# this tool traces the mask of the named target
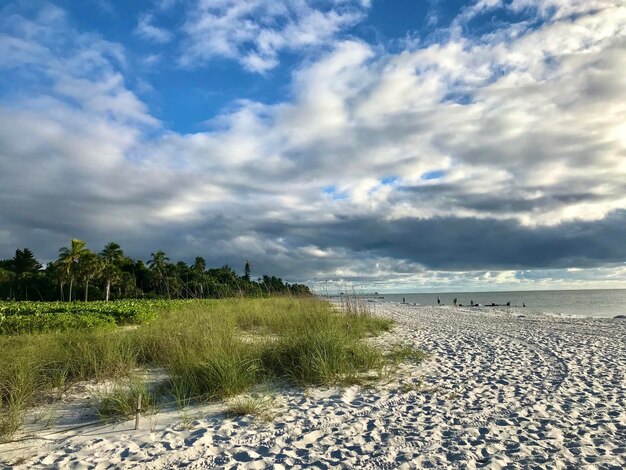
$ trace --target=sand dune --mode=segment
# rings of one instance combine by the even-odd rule
[[[282,391],[273,403],[274,418],[267,423],[250,417],[234,419],[225,417],[219,405],[188,412],[194,417],[181,424],[180,412],[163,413],[153,432],[148,429],[133,431],[129,422],[102,429],[58,433],[51,441],[34,441],[18,444],[36,446],[19,451],[7,444],[0,446],[0,455],[4,460],[24,457],[19,467],[98,468],[288,468],[292,467],[395,468],[593,468],[622,469],[626,464],[626,324],[623,320],[567,319],[528,315],[518,319],[519,310],[489,310],[416,306],[382,303],[375,304],[376,314],[390,316],[398,322],[394,331],[374,340],[384,347],[396,343],[411,343],[430,352],[430,359],[420,365],[403,365],[390,381],[370,388],[356,387]]]

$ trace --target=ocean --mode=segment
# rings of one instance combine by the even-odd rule
[[[512,307],[528,313],[543,313],[556,316],[612,318],[617,315],[626,315],[626,289],[610,290],[565,290],[531,291],[489,292],[430,293],[380,294],[386,301],[401,302],[404,297],[407,303],[416,303],[422,305],[436,305],[438,295],[444,305],[452,305],[455,296],[460,304],[469,306],[472,300],[483,305],[489,305],[493,303],[503,305],[510,301]],[[526,307],[522,307],[524,303]]]

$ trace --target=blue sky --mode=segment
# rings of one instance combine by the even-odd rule
[[[440,26],[448,26],[466,4],[459,0],[421,1],[382,0],[365,7],[360,1],[342,2],[359,16],[333,35],[329,43],[321,43],[312,50],[293,50],[277,48],[278,65],[262,70],[250,70],[231,57],[215,54],[208,61],[194,58],[187,64],[181,64],[181,57],[188,46],[184,26],[190,20],[189,12],[194,2],[134,2],[107,0],[78,2],[65,0],[58,2],[24,2],[19,10],[31,18],[53,5],[61,8],[66,16],[67,27],[96,34],[107,40],[124,46],[127,62],[124,73],[127,84],[150,108],[151,113],[165,124],[168,129],[181,133],[196,132],[206,128],[206,122],[218,116],[239,100],[253,100],[268,104],[279,103],[289,96],[292,73],[304,60],[310,60],[320,53],[332,47],[332,42],[344,38],[359,38],[385,50],[402,50],[406,41],[433,41],[432,35],[438,31]],[[332,7],[333,2],[311,2],[325,11]],[[240,45],[240,53],[245,54],[246,48],[255,49],[250,42]],[[279,28],[284,26],[282,18],[277,20]]]
[[[27,2],[9,2],[5,9],[7,19],[12,12],[34,21],[48,9],[63,14],[66,29],[93,34],[125,48],[125,63],[118,68],[124,75],[126,86],[148,105],[152,115],[162,121],[167,129],[181,133],[197,132],[206,129],[207,122],[216,117],[240,100],[258,101],[267,104],[280,103],[289,97],[292,74],[302,63],[332,49],[334,42],[344,39],[364,40],[381,51],[399,52],[408,47],[415,47],[440,40],[440,35],[469,4],[459,0],[440,0],[422,1],[382,0],[372,3],[357,1],[339,2],[338,11],[346,11],[355,16],[333,35],[310,49],[276,48],[276,65],[252,69],[234,58],[217,52],[208,59],[191,55],[188,62],[181,63],[189,46],[190,35],[184,32],[185,24],[190,23],[195,2],[134,2],[107,0],[89,0],[82,2],[65,0],[56,2],[31,1]],[[497,19],[497,11],[487,15],[481,15],[466,26],[468,30],[483,32]],[[332,11],[334,1],[309,2],[324,12]],[[257,49],[251,40],[238,46],[240,56]],[[271,27],[284,28],[286,19],[280,16],[272,21]],[[7,75],[3,92],[9,92],[16,84]],[[264,14],[263,6],[273,2],[251,2],[261,5],[251,13]],[[284,2],[296,11],[298,2]],[[247,14],[241,21],[258,18]],[[218,5],[239,2],[212,2]]]
[[[135,258],[163,248],[174,259],[190,260],[200,254],[213,264],[241,265],[249,258],[260,273],[271,272],[301,283],[323,278],[380,290],[519,289],[573,287],[626,287],[626,139],[625,115],[626,9],[621,0],[157,0],[134,2],[107,0],[19,0],[0,3],[0,239],[0,257],[10,257],[15,249],[27,246],[47,261],[72,237],[84,238],[94,250],[114,239]]]

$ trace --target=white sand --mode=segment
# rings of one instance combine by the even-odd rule
[[[386,468],[593,468],[620,469],[626,467],[626,320],[564,319],[537,316],[517,317],[523,309],[502,311],[441,307],[418,307],[394,304],[375,304],[377,314],[390,316],[399,322],[394,331],[374,340],[382,346],[407,341],[432,353],[429,361],[418,366],[410,365],[402,368],[391,383],[378,385],[370,389],[358,387],[283,391],[276,400],[273,420],[267,423],[251,418],[225,418],[221,405],[188,411],[190,418],[183,426],[180,412],[161,413],[153,433],[148,418],[143,420],[143,430],[133,431],[131,422],[100,428],[54,434],[51,430],[41,433],[52,440],[34,440],[0,446],[0,460],[7,462],[24,457],[19,468],[267,468],[301,467]]]

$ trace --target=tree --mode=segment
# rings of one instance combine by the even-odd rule
[[[64,285],[68,282],[69,278],[67,271],[65,266],[61,260],[56,261],[48,264],[46,268],[46,276],[49,278],[47,279],[56,281],[60,291],[60,300],[64,302]]]
[[[165,284],[168,298],[170,298],[169,286],[167,282],[166,271],[169,260],[164,251],[159,250],[155,253],[151,253],[151,258],[148,262],[148,266],[155,276],[155,277],[160,288],[165,280]]]
[[[106,299],[130,297],[157,296],[172,298],[221,298],[235,296],[256,296],[278,294],[311,295],[305,285],[291,284],[275,276],[261,276],[257,281],[251,279],[252,263],[246,259],[243,277],[228,265],[217,268],[208,268],[205,259],[198,255],[192,265],[182,261],[173,264],[162,249],[152,254],[150,261],[134,260],[125,256],[119,244],[112,242],[106,244],[99,254],[91,253],[84,241],[74,238],[69,246],[59,248],[59,257],[56,261],[47,263],[44,270],[31,251],[26,248],[17,250],[12,258],[0,259],[0,298],[27,299],[35,293],[42,300],[76,301],[78,291],[84,287],[84,297],[80,291],[80,298],[89,301],[90,297]]]
[[[180,261],[173,265],[169,265],[167,270],[168,274],[167,279],[170,288],[170,292],[174,297],[181,298],[186,298],[193,297],[193,293],[189,288],[190,277],[192,276],[191,269],[185,262]]]
[[[23,250],[16,250],[15,255],[10,262],[10,269],[14,274],[13,278],[15,282],[16,292],[21,285],[23,285],[25,289],[25,299],[28,300],[28,286],[27,281],[33,277],[38,272],[42,269],[42,265],[36,260],[32,251],[25,247]]]
[[[83,301],[88,302],[89,283],[101,273],[103,266],[102,260],[95,254],[88,250],[80,256],[78,263],[78,272],[84,283],[85,290],[84,294],[85,296]]]
[[[118,289],[120,298],[126,298],[129,296],[134,298],[138,297],[143,293],[142,290],[137,287],[136,278],[132,273],[124,271],[120,271],[120,276],[118,282]]]
[[[192,269],[195,273],[201,274],[202,272],[203,274],[206,269],[206,262],[203,257],[198,256],[195,259]]]
[[[252,266],[248,259],[246,262],[244,268],[244,274],[243,278],[247,281],[250,281],[251,268]]]
[[[77,274],[79,259],[89,251],[86,247],[86,243],[79,239],[72,239],[70,247],[62,247],[59,251],[59,260],[64,267],[68,278],[69,278],[69,301],[72,301],[72,293],[74,280]]]
[[[123,273],[131,274],[134,284],[138,291],[145,292],[149,291],[150,286],[152,282],[153,274],[146,266],[143,260],[136,260],[134,261],[127,258],[121,268]],[[122,274],[122,285],[126,291],[129,287],[127,274]]]
[[[125,259],[123,251],[120,246],[120,245],[114,242],[109,242],[100,253],[99,255],[103,263],[102,272],[105,282],[105,300],[109,302],[112,281],[121,277],[121,266]]]
[[[3,269],[1,266],[0,269],[0,283],[4,283],[10,281],[12,278],[12,274],[9,270]]]
[[[194,296],[202,298],[204,297],[204,286],[203,282],[205,277],[206,263],[203,257],[195,257],[194,263],[191,268],[192,279],[191,283],[195,289]]]
[[[0,266],[0,284],[3,284],[8,283],[13,280],[13,276],[14,276],[13,272],[3,268],[4,267]],[[11,295],[11,291],[9,291],[9,298]]]

